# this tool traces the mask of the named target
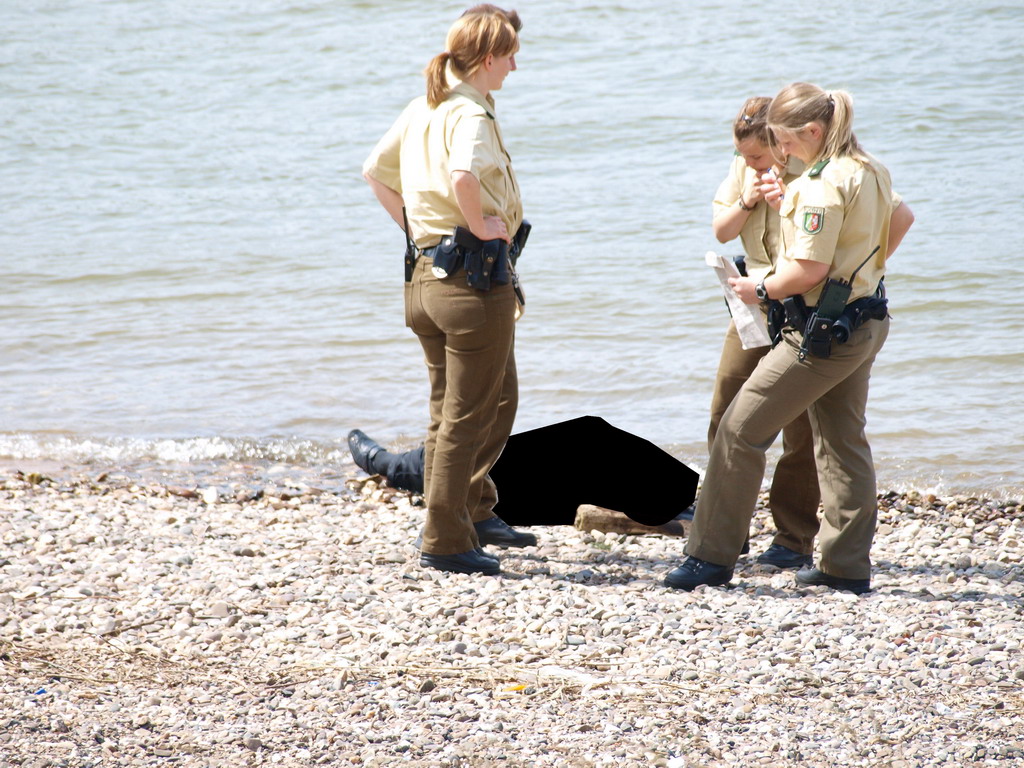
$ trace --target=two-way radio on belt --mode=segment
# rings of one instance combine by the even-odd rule
[[[807,322],[799,356],[800,361],[805,359],[808,353],[818,357],[829,357],[833,337],[833,326],[842,315],[852,291],[852,284],[860,269],[868,263],[880,249],[880,244],[869,255],[853,272],[847,282],[841,279],[829,279],[821,293],[817,307]]]

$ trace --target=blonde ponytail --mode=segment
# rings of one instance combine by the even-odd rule
[[[451,58],[451,53],[445,51],[431,59],[424,71],[426,79],[427,99],[429,106],[433,109],[446,99],[449,93],[446,73],[447,65]]]
[[[830,122],[825,132],[821,153],[821,158],[834,157],[850,157],[862,161],[867,159],[852,129],[853,119],[853,100],[851,95],[842,89],[827,94],[830,104],[832,113]]]
[[[850,157],[862,162],[871,162],[860,146],[852,129],[853,117],[853,100],[849,93],[842,90],[827,92],[815,85],[806,83],[794,83],[783,88],[773,100],[768,112],[767,122],[770,129],[796,133],[804,129],[812,122],[816,122],[822,127],[823,137],[817,160],[839,157]]]

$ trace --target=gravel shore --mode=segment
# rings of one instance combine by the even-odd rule
[[[682,539],[585,533],[569,527],[539,528],[540,546],[502,553],[502,577],[451,575],[419,569],[412,546],[423,512],[408,495],[353,478],[348,489],[323,490],[280,474],[181,486],[98,472],[29,474],[0,469],[0,768],[8,766],[540,766],[976,766],[1024,764],[1023,514],[1018,502],[889,494],[882,496],[872,593],[862,596],[794,585],[792,574],[752,563],[770,540],[771,519],[759,508],[752,528],[752,556],[740,561],[732,588],[701,588],[689,594],[666,589],[660,581],[682,559]]]

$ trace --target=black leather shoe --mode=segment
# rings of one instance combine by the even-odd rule
[[[805,586],[813,586],[822,585],[839,590],[849,591],[855,594],[862,594],[870,591],[870,579],[852,579],[832,576],[816,568],[800,569],[795,575],[795,579],[798,585]]]
[[[813,564],[813,556],[808,554],[802,554],[782,545],[772,544],[767,550],[756,558],[756,563],[773,566],[782,569],[789,569],[810,568]]]
[[[691,590],[701,585],[719,586],[728,584],[734,574],[732,568],[715,564],[690,556],[684,563],[669,573],[664,580],[666,586],[678,589]]]
[[[478,547],[474,550],[482,557],[492,561],[497,565],[501,562],[498,557],[488,552],[481,547]],[[412,544],[414,547],[422,552],[422,530]]]
[[[374,457],[383,450],[382,446],[370,438],[360,430],[356,429],[349,432],[347,438],[352,458],[357,466],[369,474],[381,474],[380,470],[374,466]]]
[[[744,542],[740,551],[740,555],[744,555],[749,554],[750,550],[750,542],[748,537]]]
[[[510,547],[523,547],[536,546],[538,541],[535,534],[520,532],[509,526],[496,516],[474,524],[478,539],[481,545],[491,545],[505,548]]]
[[[484,556],[476,549],[465,552],[451,555],[440,555],[421,553],[420,558],[420,566],[442,571],[457,573],[494,575],[500,573],[500,565],[493,559]]]

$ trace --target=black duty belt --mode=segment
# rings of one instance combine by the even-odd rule
[[[468,286],[487,292],[492,284],[503,285],[512,282],[521,303],[525,303],[514,269],[531,230],[530,223],[524,220],[510,243],[499,239],[483,241],[463,227],[456,227],[452,234],[444,236],[438,244],[422,249],[416,249],[414,257],[407,251],[407,282],[411,277],[410,257],[413,264],[419,256],[431,257],[433,274],[440,279],[454,276],[461,268],[465,273]]]
[[[888,301],[885,294],[884,284],[880,283],[877,290],[872,296],[861,298],[849,303],[836,320],[832,321],[826,339],[827,343],[809,349],[810,353],[819,357],[828,357],[833,343],[842,344],[848,341],[852,332],[871,320],[881,320],[888,316]],[[816,318],[817,306],[807,307],[802,297],[799,295],[769,302],[768,313],[769,332],[774,346],[781,338],[781,331],[785,328],[791,328],[803,335],[806,343],[809,333],[809,326]],[[802,357],[807,353],[803,350]]]
[[[482,250],[486,241],[482,241],[465,228],[457,227],[452,236],[447,236],[438,243],[430,247],[418,250],[419,254],[434,259],[449,237],[453,237],[456,244],[467,250]],[[529,222],[524,220],[514,236],[508,246],[508,258],[514,266],[517,262],[529,236],[532,226]]]

